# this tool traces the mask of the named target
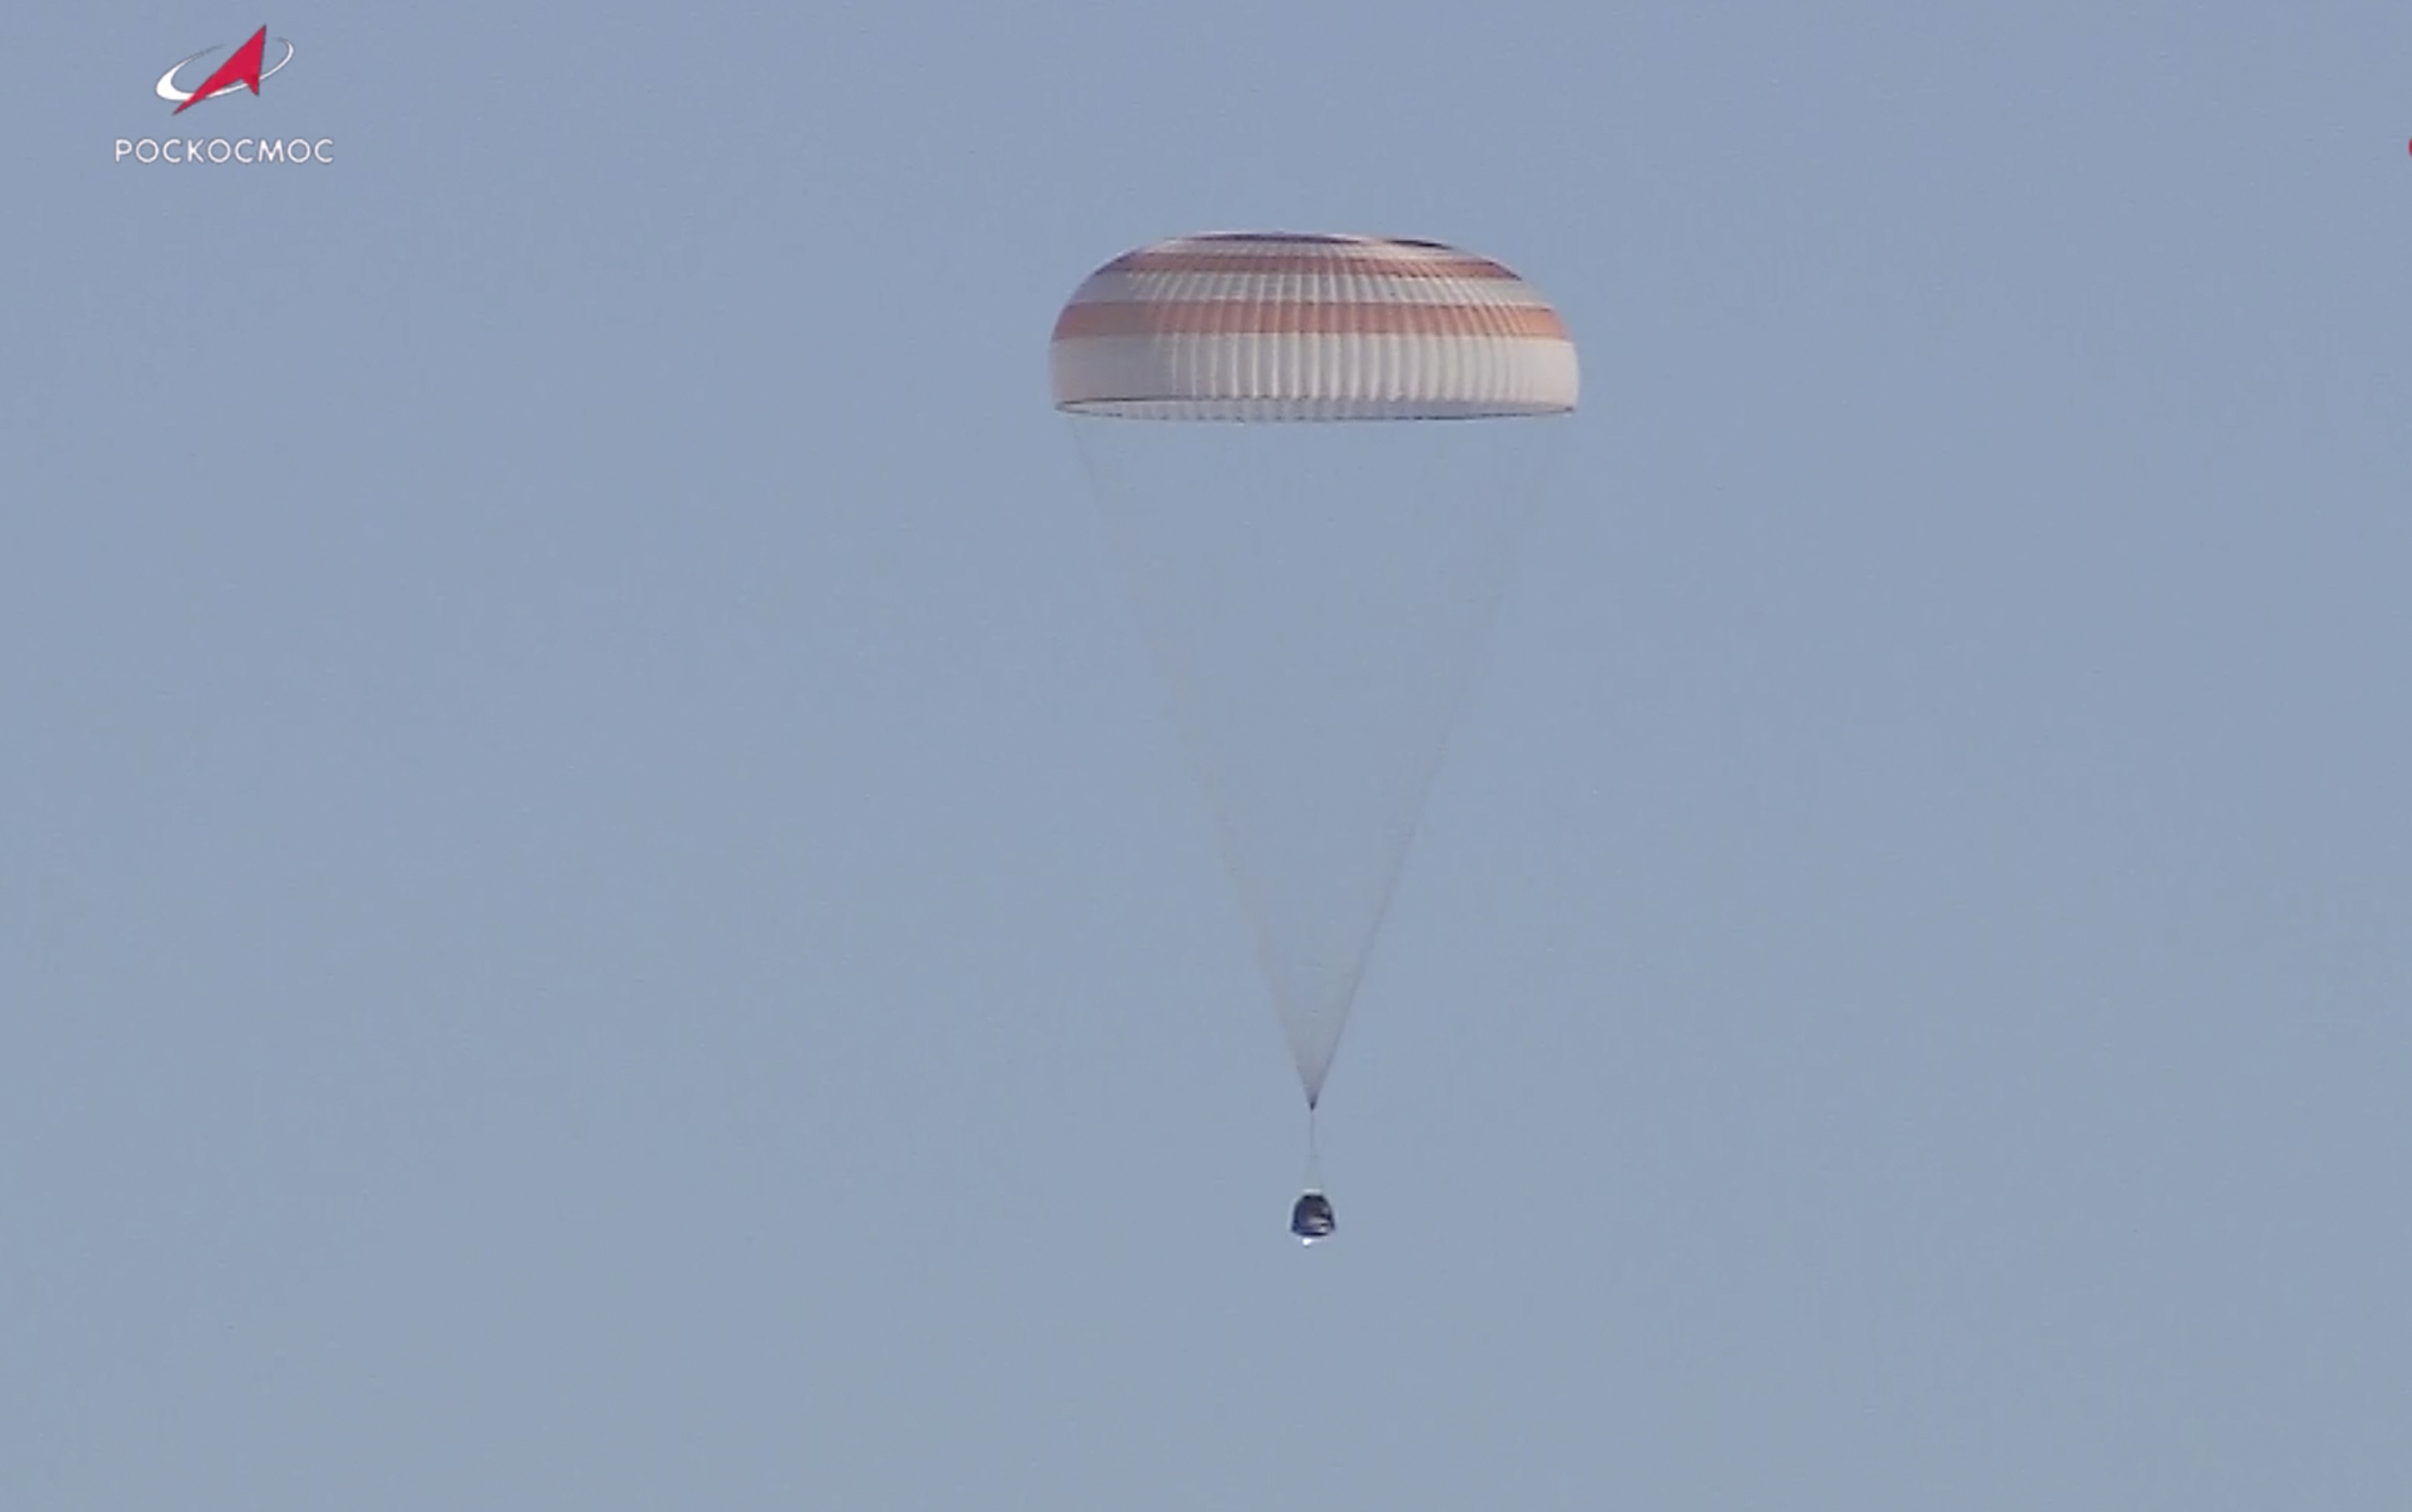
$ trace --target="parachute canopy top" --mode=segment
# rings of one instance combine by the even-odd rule
[[[1580,382],[1575,346],[1556,310],[1531,286],[1497,262],[1431,242],[1293,233],[1218,233],[1171,239],[1125,253],[1088,276],[1060,313],[1050,347],[1054,406],[1071,415],[1157,420],[1296,421],[1473,418],[1556,415],[1574,409]]]

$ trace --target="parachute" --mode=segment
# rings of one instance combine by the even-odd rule
[[[1160,672],[1307,1105],[1311,1126],[1432,785],[1580,383],[1575,347],[1558,315],[1535,288],[1499,263],[1433,242],[1254,231],[1192,236],[1149,244],[1110,260],[1081,284],[1057,318],[1050,351],[1054,405],[1069,421]]]

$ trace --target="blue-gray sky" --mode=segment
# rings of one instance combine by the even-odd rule
[[[39,7],[11,18],[0,336],[0,1504],[14,1508],[1302,1507],[2371,1508],[2412,1505],[2411,712],[2407,712],[2412,19],[2372,6],[1313,4],[933,6],[809,7]],[[1339,1240],[1302,1252],[1281,1230],[1301,1162],[1296,1087],[1044,370],[1055,307],[1098,261],[1157,236],[1250,225],[1429,236],[1502,257],[1552,294],[1584,348],[1585,403],[1432,805],[1326,1105]],[[158,72],[265,23],[298,51],[265,90],[168,117]],[[335,162],[295,169],[112,163],[117,137],[326,137]]]

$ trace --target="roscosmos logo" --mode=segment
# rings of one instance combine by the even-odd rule
[[[174,116],[199,104],[246,92],[259,97],[263,81],[286,68],[296,51],[290,40],[271,37],[263,25],[204,75],[205,61],[223,51],[222,45],[207,48],[181,59],[160,75],[153,90],[158,98],[174,104]],[[302,136],[259,136],[229,139],[116,139],[114,160],[142,163],[265,163],[331,164],[331,139]],[[185,79],[195,80],[190,89],[179,85]]]
[[[176,102],[175,115],[199,102],[246,88],[257,96],[262,81],[283,68],[293,57],[294,46],[289,40],[279,38],[284,53],[274,65],[262,67],[270,39],[263,25],[224,63],[190,92],[176,87],[177,76],[194,64],[218,51],[213,47],[181,60],[159,78],[154,91],[161,99]]]

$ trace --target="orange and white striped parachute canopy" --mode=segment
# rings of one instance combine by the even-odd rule
[[[1434,242],[1351,236],[1258,232],[1205,234],[1160,242],[1116,257],[1082,282],[1058,317],[1050,349],[1055,408],[1075,415],[1172,420],[1338,420],[1469,418],[1560,414],[1575,408],[1580,380],[1575,345],[1559,316],[1537,289],[1499,263]]]

